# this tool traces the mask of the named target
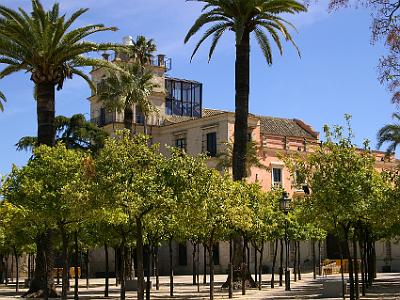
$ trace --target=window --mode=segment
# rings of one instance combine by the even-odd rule
[[[175,79],[167,78],[165,83],[166,89],[166,109],[165,111],[167,115],[173,115],[193,117],[201,117],[202,99],[202,84],[196,82],[190,81],[179,80]]]
[[[180,243],[178,246],[178,255],[179,265],[182,266],[186,266],[187,264],[187,248],[186,244]]]
[[[282,177],[282,168],[273,168],[272,171],[272,185],[275,187],[281,187],[283,186]]]
[[[100,111],[100,115],[99,126],[104,126],[106,123],[106,112],[105,108],[101,108]]]
[[[186,138],[180,138],[175,140],[175,145],[176,147],[186,151],[187,147],[186,149],[187,145]]]
[[[213,257],[214,265],[218,265],[220,264],[220,260],[219,257],[220,259],[219,247],[219,243],[217,243],[213,245]]]
[[[217,154],[217,139],[216,132],[212,132],[207,134],[207,154],[212,157],[215,157]]]
[[[139,106],[137,104],[136,106],[136,115],[135,122],[138,124],[144,124],[144,116]]]

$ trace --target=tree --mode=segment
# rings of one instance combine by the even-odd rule
[[[138,36],[136,40],[130,48],[131,48],[131,52],[130,54],[133,59],[143,68],[151,63],[152,58],[153,60],[153,55],[157,50],[156,44],[155,43],[153,39],[145,40],[147,39],[143,36]]]
[[[7,101],[6,96],[5,98],[4,92],[3,94],[0,90],[0,110],[3,111],[4,111],[4,107],[2,101],[5,102]]]
[[[348,123],[348,136],[344,136],[342,126],[335,126],[332,132],[328,126],[325,127],[326,140],[319,149],[305,157],[299,157],[289,164],[292,170],[296,170],[303,175],[311,191],[311,195],[306,195],[302,203],[309,216],[313,216],[312,221],[316,223],[317,227],[334,234],[339,241],[338,245],[341,253],[341,260],[345,255],[349,262],[350,299],[358,298],[358,268],[357,251],[350,253],[350,243],[356,246],[357,232],[360,228],[360,224],[369,223],[373,216],[371,212],[374,203],[383,201],[385,185],[380,180],[381,176],[375,169],[375,156],[369,151],[368,143],[365,143],[365,150],[358,149],[352,142],[353,135],[349,123],[350,116],[346,116]]]
[[[107,139],[104,149],[100,153],[96,161],[96,171],[98,194],[97,198],[104,203],[104,207],[116,211],[124,223],[130,225],[129,232],[134,233],[136,244],[137,254],[138,300],[144,300],[144,294],[143,247],[145,233],[143,228],[145,216],[155,210],[162,210],[170,206],[173,199],[170,194],[170,190],[165,184],[162,176],[165,163],[165,159],[159,152],[157,145],[149,146],[145,137],[140,135],[133,137],[125,130],[118,139]],[[124,281],[127,273],[122,270],[121,295],[121,299],[125,298]],[[124,250],[127,240],[126,234],[122,234],[121,249],[122,253],[120,257],[125,258]]]
[[[270,169],[260,162],[259,155],[261,150],[257,143],[253,141],[247,143],[246,158],[246,175],[249,176],[251,175],[251,168],[254,167],[266,170]],[[217,166],[217,169],[224,172],[228,171],[232,166],[233,147],[233,143],[226,143],[225,151],[221,152],[217,156],[219,159]]]
[[[157,111],[156,109],[149,100],[149,98],[154,88],[159,86],[153,83],[153,76],[151,72],[142,69],[142,65],[135,63],[126,62],[122,67],[125,72],[109,72],[107,78],[103,80],[99,87],[98,95],[100,100],[109,111],[124,111],[124,125],[125,129],[132,130],[133,118],[133,112],[132,108],[135,103],[142,113],[144,118],[143,122],[144,132],[147,136],[147,120],[150,114]]]
[[[384,143],[389,143],[389,145],[387,149],[388,154],[394,153],[397,147],[400,143],[400,125],[399,123],[395,123],[393,124],[388,124],[384,126],[378,131],[377,138],[378,142],[377,145],[378,149],[381,148]],[[395,112],[392,116],[396,121],[400,121],[400,114],[396,113]]]
[[[4,184],[3,193],[5,199],[15,206],[25,209],[27,219],[31,220],[31,227],[36,229],[37,239],[51,239],[59,229],[62,238],[64,267],[63,280],[63,299],[66,299],[66,270],[68,239],[68,233],[72,233],[90,210],[88,204],[87,181],[88,171],[90,164],[89,157],[83,151],[69,150],[63,144],[59,144],[54,147],[43,145],[34,149],[34,158],[29,161],[27,165],[20,169],[14,168]],[[30,297],[39,297],[56,295],[51,277],[41,278],[41,269],[36,269],[34,278],[31,283],[30,291],[26,295]],[[48,244],[46,248],[40,247],[41,243],[37,243],[37,255],[46,251],[51,258],[53,251],[52,243]],[[53,270],[53,261],[45,261],[45,265],[41,267],[45,270],[44,274],[48,274],[47,269]],[[42,279],[47,283],[42,286]],[[49,286],[50,292],[45,288]]]
[[[246,157],[248,128],[250,65],[250,36],[253,32],[262,50],[268,65],[272,64],[271,36],[282,55],[283,47],[279,36],[280,32],[285,39],[293,44],[297,48],[287,28],[294,26],[279,15],[284,13],[293,14],[306,11],[306,7],[295,0],[258,0],[254,1],[240,0],[197,0],[205,4],[203,12],[190,29],[185,38],[185,44],[203,27],[210,24],[211,26],[204,34],[194,49],[192,57],[196,54],[200,46],[207,38],[212,36],[212,42],[209,53],[209,61],[221,37],[226,31],[233,31],[235,35],[236,52],[235,75],[235,115],[233,157],[233,180],[240,180],[246,177]],[[235,251],[233,264],[237,267],[241,262],[241,254]],[[235,239],[235,249],[241,249],[239,239]],[[239,275],[235,272],[235,278]]]
[[[87,11],[87,9],[81,9],[75,12],[68,18],[64,15],[59,15],[59,4],[54,4],[51,10],[46,11],[39,0],[32,0],[32,12],[27,12],[23,9],[15,10],[0,5],[0,63],[7,65],[0,73],[0,79],[13,73],[21,71],[30,73],[35,86],[35,99],[37,104],[38,126],[37,134],[38,144],[51,146],[55,145],[55,129],[54,125],[55,111],[55,88],[62,89],[66,79],[70,79],[76,75],[86,80],[91,88],[95,90],[94,86],[87,75],[82,71],[81,67],[116,67],[107,61],[85,57],[85,54],[102,50],[117,49],[121,47],[113,44],[107,43],[98,44],[87,41],[86,38],[98,32],[107,31],[115,31],[116,27],[106,27],[102,24],[89,25],[72,29],[72,25],[76,24],[77,19]],[[29,293],[44,289],[45,278],[52,279],[51,269],[47,269],[47,276],[44,269],[45,261],[52,261],[47,251],[39,251],[36,261],[36,274],[40,279],[36,278],[31,282],[35,284],[36,291],[31,287]],[[44,240],[38,239],[38,248],[51,248],[51,233]],[[51,279],[46,281],[51,284]]]
[[[58,116],[55,118],[56,136],[56,142],[62,142],[67,148],[72,149],[90,150],[92,153],[97,154],[104,145],[107,134],[105,131],[99,128],[94,124],[86,120],[85,116],[81,114],[76,114],[70,118],[62,116]],[[28,136],[20,139],[16,145],[17,150],[29,150],[38,145],[37,138]]]

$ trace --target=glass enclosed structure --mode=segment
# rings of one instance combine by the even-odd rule
[[[166,114],[169,115],[185,116],[199,118],[201,117],[202,107],[202,84],[198,82],[193,81],[183,80],[172,78],[166,78],[166,93],[167,91],[166,100]]]

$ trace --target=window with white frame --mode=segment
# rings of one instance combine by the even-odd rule
[[[282,187],[283,185],[283,168],[281,167],[273,167],[272,170],[272,186],[275,187]]]

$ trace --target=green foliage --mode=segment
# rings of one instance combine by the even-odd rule
[[[377,135],[377,141],[378,139],[377,148],[381,148],[384,143],[389,143],[389,145],[387,149],[388,154],[392,154],[400,143],[400,125],[398,122],[400,120],[400,114],[396,113],[393,114],[393,120],[394,118],[397,122],[397,123],[393,124],[388,124],[382,127],[379,131]]]
[[[111,71],[107,74],[107,78],[103,80],[99,86],[99,89],[98,93],[99,99],[109,111],[117,111],[122,112],[126,107],[130,107],[134,104],[138,105],[142,113],[147,117],[153,112],[157,112],[157,110],[148,99],[154,89],[159,86],[153,83],[153,74],[149,71],[143,70],[141,65],[134,63],[124,64],[120,67],[124,70],[122,72],[116,71]]]
[[[6,102],[7,100],[5,95],[0,90],[0,111],[4,111],[4,107],[2,102]]]
[[[87,38],[98,32],[109,31],[115,31],[116,27],[107,27],[102,24],[96,24],[70,29],[88,9],[81,9],[76,11],[68,18],[64,15],[60,15],[58,2],[47,12],[39,0],[32,0],[32,12],[27,12],[21,8],[14,10],[2,5],[0,7],[0,63],[7,65],[0,73],[0,79],[18,71],[23,71],[31,73],[31,78],[36,84],[46,82],[53,83],[58,89],[62,89],[65,80],[77,75],[87,81],[94,92],[95,87],[88,76],[83,72],[81,68],[90,66],[97,67],[116,68],[112,63],[102,60],[90,58],[83,56],[90,52],[113,49],[120,49],[121,46],[109,43],[95,43],[87,41]]]
[[[103,130],[99,128],[94,124],[86,120],[85,116],[81,114],[76,114],[70,118],[62,116],[55,117],[56,137],[56,142],[62,142],[69,149],[74,149],[89,150],[96,155],[104,145],[105,139],[107,137],[107,133]],[[32,150],[37,144],[37,138],[28,136],[20,139],[16,145],[17,150]]]
[[[237,45],[241,43],[244,34],[254,33],[256,39],[266,59],[268,64],[272,64],[272,60],[271,37],[281,54],[283,53],[283,48],[279,34],[283,36],[285,40],[290,42],[298,49],[291,36],[287,28],[288,26],[294,28],[292,24],[279,16],[282,14],[294,14],[306,11],[306,7],[297,1],[291,0],[257,0],[253,1],[243,0],[196,0],[205,4],[202,13],[191,28],[185,38],[185,43],[204,26],[210,24],[211,26],[204,34],[196,46],[192,55],[192,59],[202,44],[207,38],[212,37],[212,41],[209,53],[209,59],[210,61],[215,49],[222,35],[227,31],[234,31]]]
[[[87,169],[90,164],[90,157],[85,153],[81,151],[70,150],[60,143],[53,148],[46,146],[40,146],[34,149],[34,155],[27,165],[19,169],[14,167],[11,173],[6,180],[2,189],[3,195],[6,200],[15,206],[23,208],[31,222],[33,227],[40,233],[48,229],[54,229],[61,225],[69,224],[73,225],[81,221],[89,210],[88,196],[87,187],[89,183],[89,179]]]
[[[257,143],[253,141],[247,143],[246,158],[246,173],[249,177],[251,174],[251,168],[254,167],[261,169],[268,170],[270,169],[264,165],[260,162],[259,155],[261,150]],[[218,159],[218,163],[216,168],[221,171],[225,172],[232,168],[233,150],[233,143],[225,143],[225,150],[217,155]]]

